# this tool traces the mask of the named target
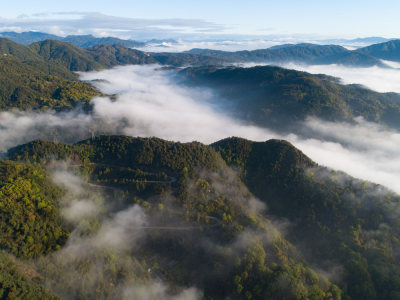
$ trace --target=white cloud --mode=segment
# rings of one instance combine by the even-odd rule
[[[179,40],[173,43],[167,41],[160,43],[151,43],[140,49],[150,52],[178,52],[187,51],[196,48],[205,49],[209,49],[225,51],[235,51],[250,50],[263,49],[278,45],[286,42],[279,40],[273,40],[255,39],[253,40],[230,40],[208,41],[189,41]]]
[[[304,128],[311,133],[308,134],[320,137],[305,139],[294,135],[285,137],[315,161],[331,168],[344,171],[352,176],[387,186],[400,195],[400,153],[398,150],[400,143],[400,133],[383,127],[377,124],[367,122],[360,118],[356,120],[358,124],[328,122],[310,118],[304,124]]]
[[[176,35],[182,33],[199,32],[224,32],[225,26],[199,19],[169,18],[171,19],[146,19],[117,17],[94,12],[55,12],[48,13],[29,15],[13,19],[0,18],[0,28],[20,28],[24,31],[38,31],[49,32],[49,27],[52,32],[62,35],[73,34],[95,34],[99,32],[107,32],[111,36],[120,36],[118,32],[124,32],[123,36],[128,36],[132,38],[161,37],[168,35]]]
[[[94,106],[94,115],[105,120],[116,127],[124,121],[124,127],[121,131],[125,134],[135,136],[156,136],[175,141],[189,141],[196,140],[206,143],[210,143],[231,135],[244,136],[254,140],[265,140],[271,136],[271,131],[243,123],[218,112],[209,105],[213,96],[209,91],[192,89],[178,86],[162,71],[157,71],[151,66],[128,66],[104,71],[80,74],[84,80],[104,79],[103,82],[95,83],[101,90],[107,93],[121,93],[117,101],[113,101],[107,98],[98,98],[93,100]]]

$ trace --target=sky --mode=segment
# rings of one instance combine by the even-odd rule
[[[381,36],[389,38],[398,37],[398,28],[400,28],[400,20],[397,14],[400,9],[400,1],[392,0],[346,0],[327,1],[315,0],[282,0],[278,1],[262,0],[201,0],[170,0],[134,1],[136,0],[92,1],[73,0],[67,1],[42,0],[33,2],[26,0],[15,0],[13,1],[2,1],[0,15],[0,29],[7,29],[21,31],[32,29],[41,30],[58,34],[93,33],[98,36],[109,34],[128,38],[153,37],[183,37],[190,35],[197,38],[228,35],[234,35],[238,38],[259,36],[288,35],[327,38],[351,38],[373,36]]]

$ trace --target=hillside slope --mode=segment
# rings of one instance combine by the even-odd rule
[[[400,95],[393,93],[379,93],[357,85],[341,85],[338,79],[324,75],[313,75],[309,73],[269,66],[258,66],[250,68],[230,67],[222,68],[210,67],[186,68],[179,73],[183,76],[183,81],[190,86],[200,86],[212,88],[235,109],[236,115],[246,120],[254,122],[262,126],[272,126],[279,130],[296,126],[296,121],[304,120],[307,116],[314,116],[325,120],[340,121],[351,121],[354,117],[361,116],[369,121],[380,122],[396,128],[400,128]]]
[[[156,225],[183,226],[202,226],[202,231],[196,231],[195,240],[191,234],[155,231],[148,235],[138,252],[132,248],[130,254],[155,259],[158,266],[156,276],[180,286],[189,286],[193,283],[203,291],[205,298],[296,299],[310,298],[319,299],[395,299],[399,294],[400,258],[396,250],[400,245],[400,229],[395,216],[400,204],[400,197],[376,185],[318,166],[288,142],[277,140],[254,142],[237,138],[229,138],[208,146],[197,143],[173,143],[154,138],[148,139],[117,136],[102,136],[81,142],[73,146],[39,141],[20,146],[10,151],[9,159],[48,164],[51,159],[69,159],[81,165],[92,184],[103,186],[114,196],[117,188],[120,192],[119,209],[131,201],[146,207],[146,211]],[[63,275],[40,266],[40,271],[55,278]],[[238,239],[245,245],[238,253],[235,249]],[[267,205],[264,211],[255,196]],[[240,171],[238,177],[226,164]],[[211,216],[218,222],[208,225]],[[101,279],[115,282],[113,276]],[[77,295],[83,292],[79,287],[75,287]],[[227,261],[237,261],[234,267]],[[318,274],[328,274],[329,279]],[[168,261],[175,261],[170,268]],[[283,290],[279,282],[285,282]],[[62,292],[63,288],[58,286],[57,291]],[[207,248],[200,246],[206,241]],[[340,290],[329,281],[339,286]]]

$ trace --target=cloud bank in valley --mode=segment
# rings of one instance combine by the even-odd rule
[[[171,140],[187,142],[195,140],[205,143],[211,143],[229,136],[245,136],[250,139],[260,141],[270,138],[272,134],[269,130],[246,124],[238,120],[233,119],[217,111],[218,107],[212,107],[210,103],[216,103],[213,95],[210,91],[178,86],[166,73],[153,67],[131,66],[104,71],[82,74],[82,79],[86,80],[103,79],[103,81],[95,83],[104,93],[119,93],[118,100],[114,102],[107,98],[97,98],[93,100],[94,106],[94,115],[117,127],[123,122],[124,127],[120,130],[123,134],[135,136],[156,136]]]
[[[377,124],[364,121],[362,118],[356,118],[356,124],[330,122],[309,118],[303,124],[305,131],[308,131],[308,136],[315,136],[319,138],[310,138],[306,139],[293,135],[285,137],[312,159],[321,164],[337,170],[341,170],[355,177],[384,185],[390,188],[400,195],[400,154],[398,150],[400,143],[400,133],[383,127]]]
[[[118,94],[115,100],[105,97],[93,98],[93,110],[90,115],[78,111],[60,114],[48,112],[43,113],[0,112],[0,147],[3,151],[22,143],[39,138],[52,139],[52,132],[57,131],[59,141],[75,141],[90,137],[91,133],[100,134],[120,134],[147,137],[156,136],[164,139],[185,142],[196,140],[208,144],[226,137],[237,136],[257,141],[263,141],[273,138],[287,139],[319,164],[344,171],[359,178],[382,184],[399,193],[400,165],[400,153],[395,149],[400,143],[399,133],[365,121],[358,119],[356,125],[345,123],[335,123],[314,119],[308,119],[302,125],[307,138],[292,134],[283,136],[268,129],[250,125],[229,116],[218,105],[219,101],[210,90],[189,88],[177,85],[172,76],[173,72],[159,69],[155,66],[126,66],[109,70],[81,74],[82,79],[89,80],[100,79],[92,82],[105,93]],[[366,73],[367,69],[361,71]]]

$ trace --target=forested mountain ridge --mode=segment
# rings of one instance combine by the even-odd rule
[[[9,159],[21,161],[29,165],[39,163],[46,166],[53,159],[69,160],[75,165],[80,165],[91,184],[108,187],[104,190],[112,194],[116,188],[124,193],[119,203],[120,210],[134,198],[134,202],[144,206],[155,223],[170,219],[169,224],[203,224],[205,231],[196,233],[196,241],[206,239],[219,247],[222,252],[210,252],[213,247],[204,249],[187,235],[151,232],[141,251],[129,254],[137,258],[144,254],[158,257],[158,274],[176,285],[185,286],[190,282],[203,290],[205,299],[231,297],[235,299],[249,298],[294,299],[312,298],[317,299],[394,299],[398,296],[399,258],[395,250],[399,245],[400,229],[391,212],[399,209],[400,197],[378,186],[320,167],[288,142],[277,140],[257,143],[238,138],[229,138],[207,146],[197,143],[174,143],[154,138],[136,138],[117,136],[101,136],[72,145],[38,141],[17,147],[9,152]],[[241,261],[231,269],[222,271],[221,266],[233,250],[231,242],[244,234],[249,242],[249,248],[236,258]],[[62,275],[38,265],[40,271],[55,278]],[[176,216],[164,215],[162,220],[157,216],[160,206]],[[209,215],[219,220],[217,224],[207,227]],[[179,262],[171,268],[162,263],[165,259]],[[267,210],[252,200],[255,195],[266,206]],[[283,290],[277,284],[277,278],[288,283]],[[224,163],[240,171],[238,178]],[[173,255],[167,248],[173,245],[177,247]],[[386,196],[384,203],[378,199],[383,192]],[[77,295],[85,292],[79,287],[75,287]],[[284,235],[270,234],[284,229]],[[319,275],[322,269],[329,278]],[[186,274],[188,280],[184,280],[179,274]],[[63,292],[63,287],[57,286],[58,293]],[[176,217],[181,214],[186,216],[185,220]],[[88,273],[81,273],[82,278],[87,278]],[[115,280],[111,277],[103,280]]]
[[[376,57],[382,59],[394,61],[400,61],[400,40],[393,40],[384,43],[376,44],[366,47],[357,50],[357,52],[365,54]]]
[[[249,62],[258,63],[284,63],[293,62],[309,64],[338,64],[358,67],[385,66],[381,59],[398,61],[400,56],[400,51],[398,46],[399,40],[393,40],[382,43],[380,43],[354,50],[349,50],[341,46],[335,45],[323,45],[302,43],[300,44],[289,44],[271,47],[266,49],[261,49],[249,51],[238,51],[234,52],[204,49],[195,49],[182,53],[147,53],[158,63],[179,66],[191,64],[213,64]],[[68,36],[64,38],[60,37],[32,32],[27,32],[21,40],[16,37],[19,34],[7,33],[3,33],[3,39],[8,38],[25,45],[29,45],[33,43],[38,44],[51,40],[61,43],[71,44],[84,50],[92,47],[107,46],[112,47],[118,45],[120,52],[127,52],[127,49],[143,46],[145,44],[139,42],[114,38],[96,38],[92,36]],[[126,55],[123,61],[122,59],[118,64],[124,64],[124,60],[131,63],[135,61],[134,57],[138,55],[137,51],[129,60]],[[93,67],[86,69],[95,69],[100,67],[93,65]],[[72,60],[72,65],[80,65]],[[81,67],[80,71],[85,71],[84,67]],[[113,59],[118,61],[118,57],[114,57]],[[143,54],[146,52],[139,51]],[[78,56],[76,59],[81,60]]]
[[[63,272],[67,272],[68,268],[50,257],[41,257],[36,267],[38,272],[50,281],[55,292],[61,295],[74,295],[78,297],[94,298],[92,284],[98,286],[96,293],[99,297],[120,298],[120,291],[108,283],[120,284],[127,280],[145,284],[150,278],[139,270],[154,269],[154,279],[161,278],[172,286],[195,286],[203,291],[205,299],[230,297],[256,299],[262,297],[274,298],[303,297],[317,295],[318,299],[338,298],[343,293],[325,277],[314,272],[294,247],[278,233],[274,226],[260,211],[254,210],[258,205],[236,175],[230,171],[221,158],[211,147],[197,143],[174,143],[154,138],[150,139],[115,136],[101,136],[73,145],[57,144],[39,141],[20,146],[10,151],[9,159],[22,161],[30,168],[40,168],[55,159],[69,160],[85,174],[90,183],[89,187],[103,188],[112,197],[103,196],[121,210],[134,203],[143,207],[149,217],[150,227],[152,223],[159,228],[165,221],[168,230],[150,230],[138,248],[133,245],[113,260],[111,266],[107,264],[102,277],[98,278],[85,270],[97,262],[98,257],[91,255],[83,260],[79,258],[72,263],[75,269],[83,269],[78,275],[81,283],[73,285]],[[137,265],[126,274],[122,263],[128,260]],[[99,255],[105,258],[115,255],[105,248]],[[107,271],[110,266],[123,273],[118,277]],[[240,242],[241,246],[235,246],[236,240],[246,236],[246,242]],[[193,228],[188,230],[173,230],[174,226],[178,228]],[[281,286],[282,282],[291,287],[287,289]],[[89,228],[85,229],[96,232],[96,227]],[[203,247],[201,240],[210,245]],[[115,204],[115,192],[119,195]],[[18,163],[10,161],[11,167]],[[66,230],[75,230],[69,225]],[[35,239],[40,246],[40,239]]]
[[[29,47],[32,51],[36,53],[46,61],[54,62],[64,66],[68,69],[72,71],[87,71],[100,69],[105,67],[100,64],[96,63],[88,52],[70,43],[61,42],[59,41],[47,40],[42,42],[38,42],[30,45]]]
[[[3,110],[8,110],[12,108],[25,109],[38,109],[45,110],[51,108],[57,110],[62,110],[69,109],[81,105],[88,108],[90,99],[93,97],[101,94],[97,89],[88,83],[76,80],[76,76],[68,70],[53,64],[49,64],[39,61],[32,61],[26,62],[18,59],[12,55],[3,56],[0,59],[0,108]]]
[[[214,57],[227,62],[301,62],[311,64],[332,64],[330,63],[364,67],[376,65],[383,66],[379,59],[393,60],[398,61],[400,56],[398,49],[398,40],[394,40],[388,41],[381,38],[371,38],[349,41],[356,43],[360,41],[369,40],[374,41],[375,44],[354,50],[348,50],[341,46],[335,45],[325,45],[301,43],[302,44],[288,44],[271,47],[267,49],[262,49],[251,51],[241,51],[233,52],[202,49],[192,49],[188,53]],[[87,48],[102,45],[119,45],[128,48],[143,47],[147,43],[130,40],[125,40],[112,37],[107,37],[97,38],[91,35],[72,35],[64,37],[38,32],[25,32],[21,33],[11,32],[1,32],[0,36],[21,44],[26,45],[47,40],[55,40],[63,42],[71,43],[81,48]],[[159,41],[148,41],[151,42],[161,42]],[[326,41],[331,43],[336,41]]]
[[[395,93],[379,93],[357,85],[342,85],[337,78],[324,75],[313,75],[305,72],[284,69],[279,67],[267,66],[257,66],[252,68],[230,67],[223,68],[213,67],[191,67],[181,70],[182,80],[190,86],[200,86],[212,88],[234,108],[237,116],[262,126],[269,126],[284,129],[309,116],[317,117],[325,120],[340,121],[352,121],[354,117],[361,116],[368,121],[384,123],[395,128],[400,128],[400,96]]]
[[[269,48],[249,51],[240,51],[234,52],[210,50],[206,49],[193,49],[187,52],[190,53],[209,56],[222,59],[231,63],[239,62],[268,63],[283,63],[294,62],[308,64],[340,64],[350,66],[366,67],[375,66],[384,66],[384,64],[377,58],[361,52],[356,52],[348,50],[341,46],[333,45],[299,44],[289,44]]]

